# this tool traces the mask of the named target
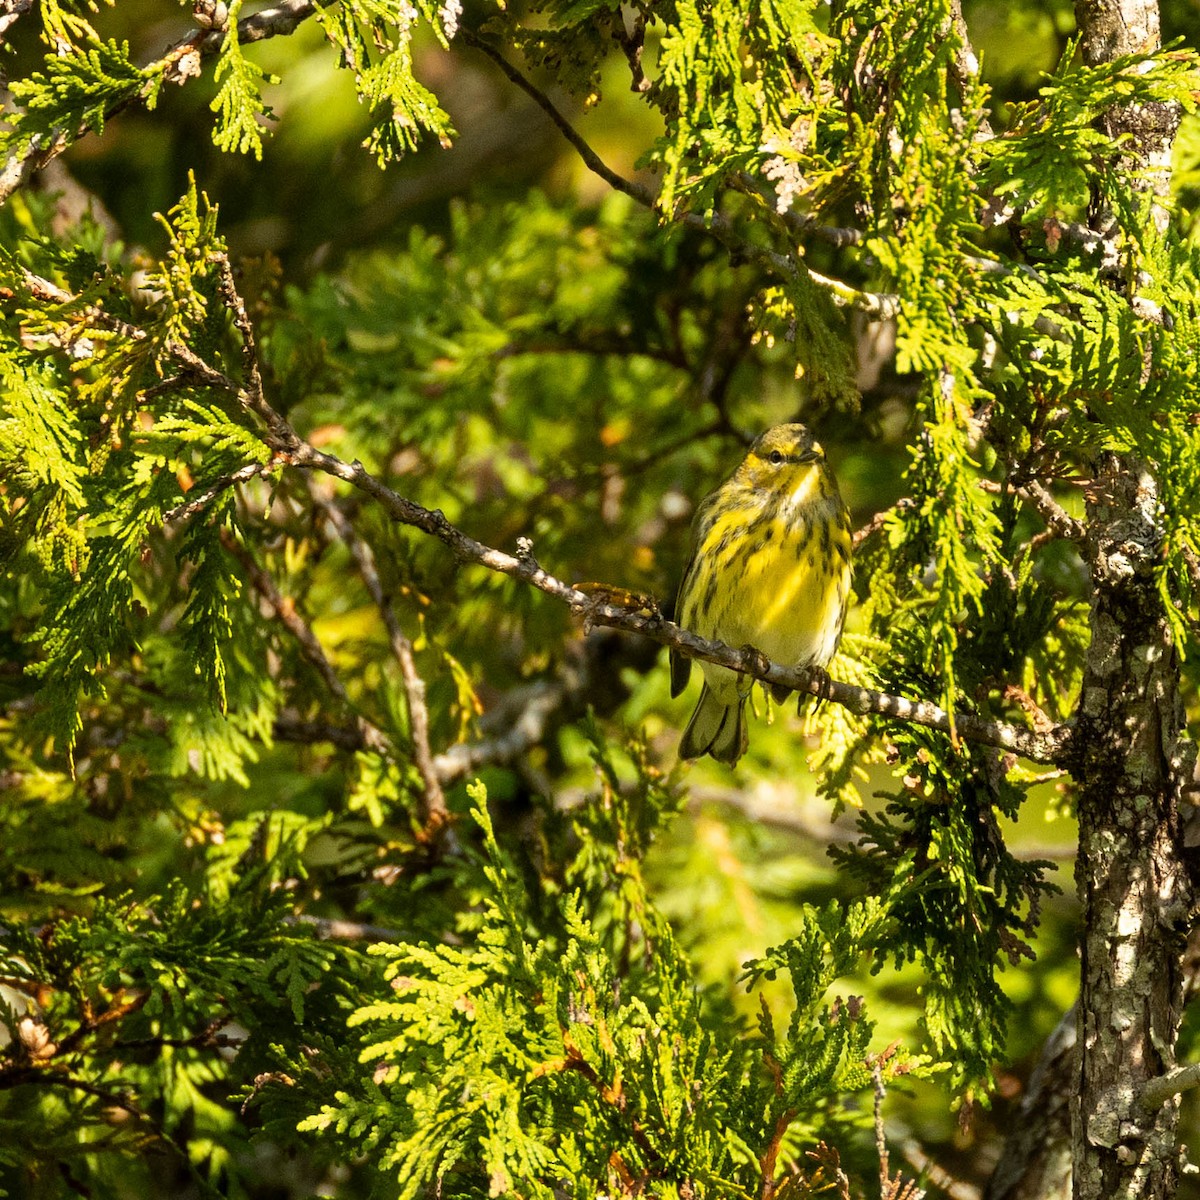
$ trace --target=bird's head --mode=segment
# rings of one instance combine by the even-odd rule
[[[780,492],[791,493],[811,478],[814,482],[825,474],[825,453],[810,431],[802,424],[781,424],[768,429],[756,439],[738,471],[739,482],[747,486]]]

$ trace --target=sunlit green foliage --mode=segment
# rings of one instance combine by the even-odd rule
[[[938,1110],[987,1095],[1008,1054],[1006,985],[1028,965],[1049,887],[1045,868],[1005,844],[1025,805],[1065,807],[1043,775],[1008,755],[826,704],[754,722],[751,753],[737,772],[671,769],[679,716],[651,647],[583,631],[565,606],[513,579],[457,563],[441,543],[392,521],[370,497],[293,466],[264,403],[314,445],[506,552],[523,540],[554,575],[671,598],[687,551],[687,516],[767,423],[800,418],[817,428],[859,521],[893,504],[857,549],[856,602],[834,677],[1016,724],[1068,719],[1078,699],[1089,586],[1074,546],[1048,533],[1027,485],[1043,485],[1072,516],[1100,452],[1135,452],[1157,479],[1166,532],[1158,581],[1185,651],[1195,630],[1194,563],[1200,548],[1197,251],[1173,229],[1157,230],[1143,184],[1096,118],[1117,102],[1194,104],[1197,61],[1183,46],[1087,69],[1069,46],[1052,74],[1005,106],[957,69],[949,5],[704,0],[658,5],[564,2],[504,11],[358,1],[318,6],[312,17],[371,115],[368,150],[384,164],[454,131],[420,70],[468,39],[604,111],[600,80],[619,63],[662,128],[637,149],[657,189],[653,206],[619,191],[586,205],[553,188],[510,201],[456,200],[441,220],[301,278],[231,256],[202,179],[160,221],[155,244],[135,253],[21,192],[0,213],[0,648],[0,1028],[0,1182],[50,1195],[59,1181],[113,1197],[143,1187],[161,1150],[202,1185],[254,1193],[269,1173],[246,1145],[297,1155],[341,1194],[558,1195],[752,1196],[878,1173],[864,1117],[875,1080],[939,1074]],[[161,98],[171,63],[145,60],[58,4],[41,5],[46,60],[17,80],[0,148],[16,154],[58,131],[99,133],[115,110]],[[210,34],[212,137],[219,148],[261,157],[273,100],[253,43]],[[855,832],[823,874],[788,867],[774,832],[728,815],[766,793],[854,814]],[[430,747],[455,825],[442,841],[431,832],[411,683],[394,648],[398,628],[426,685]],[[882,383],[862,323],[882,318],[895,337]],[[1180,204],[1196,192],[1196,131],[1184,126]],[[375,943],[370,956],[309,937],[308,918],[333,935]],[[1106,243],[1082,224],[1097,205],[1118,222]],[[372,548],[370,575],[335,516]]]
[[[272,114],[261,96],[264,82],[277,83],[276,79],[266,76],[260,67],[244,54],[237,37],[237,21],[243,6],[241,0],[234,0],[229,9],[229,35],[224,39],[220,57],[214,70],[214,79],[222,84],[210,107],[218,116],[213,140],[221,150],[252,154],[261,161],[263,134],[262,120]]]
[[[129,45],[89,37],[85,46],[47,55],[43,70],[32,74],[26,79],[13,81],[9,90],[23,110],[18,116],[5,119],[9,129],[0,130],[0,148],[5,155],[27,151],[52,139],[60,130],[72,137],[79,128],[101,134],[108,113],[141,93],[147,82],[143,72],[129,59]]]

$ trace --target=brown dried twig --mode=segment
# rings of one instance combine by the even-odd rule
[[[926,1192],[913,1181],[905,1181],[898,1170],[895,1176],[891,1175],[885,1128],[882,1112],[882,1106],[886,1093],[881,1063],[877,1061],[873,1063],[872,1071],[875,1085],[874,1096],[874,1125],[877,1155],[879,1159],[881,1200],[923,1200]]]
[[[778,1156],[784,1138],[797,1113],[793,1108],[780,1113],[776,1120],[770,1139],[760,1159],[761,1179],[761,1187],[760,1194],[761,1200],[773,1200],[776,1190],[775,1174]]]

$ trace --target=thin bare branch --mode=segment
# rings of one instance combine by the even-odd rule
[[[799,836],[824,852],[825,847],[859,842],[861,834],[849,821],[831,819],[827,807],[815,818],[808,815],[805,799],[800,790],[780,780],[768,787],[723,787],[700,785],[688,787],[689,807],[719,806],[735,810],[757,826],[768,826]],[[1013,848],[1009,851],[1014,859],[1027,862],[1069,861],[1074,858],[1074,846],[1065,844],[1037,843]],[[570,791],[561,798],[570,799]]]
[[[1051,532],[1063,539],[1080,542],[1086,537],[1086,531],[1083,522],[1070,516],[1061,506],[1043,483],[1037,480],[1031,480],[1018,488],[1018,494],[1037,511]]]
[[[270,472],[278,467],[278,462],[273,459],[265,463],[250,463],[219,479],[189,500],[174,507],[163,514],[163,524],[167,525],[180,521],[186,521],[200,513],[219,495],[229,489],[256,477]]]
[[[243,385],[211,365],[180,341],[165,342],[164,351],[181,369],[179,374],[148,390],[144,395],[149,396],[163,389],[177,387],[189,380],[233,396],[243,408],[259,417],[267,427],[273,444],[284,448],[284,455],[300,441],[286,420],[275,411],[264,398],[251,324],[235,285],[227,256],[220,254],[212,257],[221,274],[220,289],[242,340],[244,368],[247,372],[247,386]],[[135,342],[145,342],[150,336],[146,330],[116,317],[94,305],[83,310],[83,315],[96,326],[121,335]],[[21,269],[21,283],[33,298],[58,305],[70,305],[79,298],[27,270]],[[271,469],[275,468],[281,460],[277,457],[271,460]]]
[[[1037,480],[1031,480],[1012,489],[1020,499],[1034,509],[1046,524],[1048,532],[1058,539],[1081,542],[1086,538],[1086,529],[1082,521],[1070,516],[1055,499],[1046,485]],[[1008,485],[994,480],[986,479],[979,482],[980,488],[992,494],[1000,494]]]
[[[689,657],[702,659],[767,682],[778,683],[798,692],[824,696],[861,715],[873,714],[923,725],[949,734],[951,727],[950,714],[937,705],[821,678],[820,673],[781,666],[750,650],[736,650],[719,642],[705,640],[655,615],[595,601],[590,596],[545,572],[531,555],[513,556],[482,544],[452,525],[440,511],[430,511],[399,495],[367,472],[360,462],[348,463],[302,442],[299,448],[286,456],[294,466],[322,471],[349,483],[376,499],[396,521],[418,528],[446,544],[461,562],[472,562],[520,580],[568,604],[592,626],[603,626],[634,632],[676,649]],[[1065,756],[1070,738],[1070,726],[1060,724],[1044,734],[967,713],[956,713],[952,724],[960,737],[1015,752],[1039,762],[1057,762]]]
[[[484,767],[513,765],[535,746],[543,744],[558,728],[579,716],[589,705],[602,715],[615,709],[629,693],[614,668],[617,661],[643,671],[648,666],[644,655],[616,657],[620,650],[616,634],[607,631],[588,635],[577,656],[569,654],[554,675],[518,686],[487,711],[481,723],[483,736],[477,741],[455,744],[433,758],[433,768],[442,787],[447,788]],[[328,743],[348,752],[366,748],[358,728],[325,720],[309,720],[283,714],[274,722],[273,735],[277,740],[305,744]],[[598,678],[598,665],[604,664],[604,678]]]
[[[628,27],[625,22],[624,12],[618,17],[613,34],[614,38],[620,46],[627,60],[631,75],[630,91],[640,94],[649,91],[652,85],[645,74],[642,61],[645,35],[645,15],[635,10],[630,14]]]
[[[365,585],[384,621],[393,655],[400,669],[407,703],[414,761],[422,778],[424,790],[423,807],[425,833],[432,837],[448,824],[450,818],[441,784],[430,749],[429,724],[425,684],[415,665],[412,643],[402,630],[393,605],[385,592],[371,547],[336,504],[314,487],[309,487],[313,500],[353,556]]]
[[[81,1092],[103,1101],[107,1107],[125,1111],[152,1124],[151,1119],[127,1096],[112,1091],[64,1072],[51,1069],[20,1066],[0,1069],[0,1090],[23,1086],[36,1086],[55,1087]]]
[[[284,917],[284,923],[291,925],[302,925],[312,929],[321,940],[344,941],[399,942],[404,941],[406,936],[403,932],[391,928],[336,918],[325,918],[304,914]]]
[[[338,0],[281,0],[277,3],[238,21],[238,42],[243,45],[272,37],[289,35],[320,8],[332,7]],[[216,45],[210,48],[206,43],[201,52],[207,55],[220,49],[221,40],[217,40]]]
[[[870,292],[856,288],[842,281],[822,274],[809,268],[805,268],[811,281],[829,293],[835,305],[857,309],[873,319],[882,321],[891,320],[899,314],[901,305],[900,298],[897,294]],[[802,265],[789,257],[786,261],[793,264],[792,274],[796,274]],[[709,230],[719,237],[715,220]]]
[[[585,689],[582,685],[586,675],[572,671],[555,679],[542,681],[528,688],[529,695],[509,720],[504,732],[479,741],[454,745],[434,758],[432,765],[438,779],[447,786],[489,765],[507,765],[516,761],[533,747],[542,743],[553,728],[562,723],[564,715],[578,712]]]
[[[981,1200],[982,1193],[979,1188],[953,1176],[930,1157],[924,1148],[916,1139],[908,1138],[901,1143],[901,1149],[906,1162],[941,1193],[953,1200]]]
[[[367,749],[362,734],[356,726],[336,723],[325,719],[305,719],[289,714],[282,714],[273,721],[272,737],[278,741],[310,746],[322,743],[328,743],[340,749],[351,752]]]
[[[874,1083],[874,1126],[877,1156],[879,1161],[880,1200],[923,1200],[925,1193],[914,1181],[904,1181],[899,1171],[893,1177],[890,1172],[890,1165],[882,1107],[886,1093],[881,1064],[877,1059],[872,1068]]]
[[[505,58],[494,46],[468,29],[461,28],[458,36],[466,44],[478,50],[491,60],[512,83],[527,94],[545,113],[579,155],[588,169],[605,181],[610,187],[627,195],[645,207],[654,208],[655,195],[643,185],[626,179],[610,168],[562,114],[546,94]]]
[[[239,397],[244,405],[261,418],[275,437],[287,442],[288,423],[267,403],[264,394],[253,327],[236,283],[232,266],[227,255],[222,252],[212,255],[210,260],[217,265],[220,275],[220,292],[240,337],[242,346],[242,362],[244,383],[239,392]]]
[[[183,343],[173,341],[165,344],[165,352],[183,369],[182,374],[217,390],[226,392],[237,398],[244,407],[252,408],[250,395],[237,382],[213,367]],[[145,342],[150,336],[146,330],[114,316],[94,305],[80,311],[82,315],[98,327],[121,335],[135,342]],[[21,269],[21,282],[34,299],[54,304],[67,305],[75,303],[78,297],[25,269]],[[155,386],[151,391],[160,390],[168,385],[177,386],[184,379],[177,377]]]
[[[886,1093],[880,1063],[875,1063],[872,1069],[874,1084],[873,1109],[875,1141],[880,1170],[881,1195],[886,1195],[889,1182],[889,1157],[886,1139],[886,1133],[882,1113],[882,1106]]]

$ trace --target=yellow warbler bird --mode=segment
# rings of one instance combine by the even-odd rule
[[[849,516],[822,449],[803,425],[786,423],[767,430],[757,439],[733,476],[702,501],[695,515],[691,557],[682,581],[676,607],[677,623],[701,636],[735,646],[751,645],[783,666],[824,668],[834,655],[841,633],[850,591],[852,541]],[[691,759],[706,754],[733,765],[748,747],[744,708],[753,680],[728,669],[701,661],[705,687],[680,742],[680,758]],[[691,659],[671,651],[671,695],[683,692],[690,674]],[[781,701],[788,689],[774,686],[771,693]]]

